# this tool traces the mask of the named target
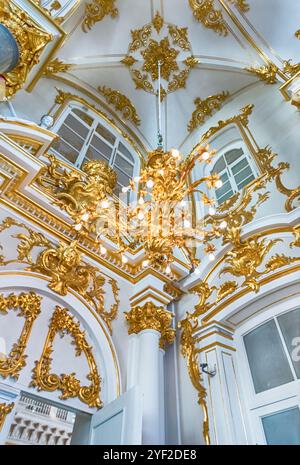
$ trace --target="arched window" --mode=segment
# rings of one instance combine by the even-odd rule
[[[245,151],[241,146],[236,148],[232,148],[224,152],[218,159],[212,168],[211,173],[218,173],[223,183],[222,187],[215,190],[216,199],[218,204],[219,205],[231,197],[235,193],[239,191],[253,180],[255,179],[256,173],[252,161]]]
[[[65,159],[79,169],[85,161],[97,159],[105,160],[116,172],[118,177],[118,185],[116,190],[116,194],[120,191],[122,187],[129,185],[129,180],[139,172],[139,161],[132,148],[114,128],[97,113],[83,105],[72,103],[65,110],[54,127],[54,131],[60,136],[60,139],[54,142],[51,148],[54,154]]]

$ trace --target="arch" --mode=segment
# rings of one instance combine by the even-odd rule
[[[115,348],[110,336],[102,320],[88,304],[72,290],[65,296],[60,296],[49,289],[48,284],[48,279],[35,273],[23,271],[4,271],[0,273],[0,293],[11,292],[17,293],[30,290],[35,292],[39,295],[50,300],[53,305],[53,311],[56,304],[66,308],[80,323],[82,329],[86,331],[92,343],[93,352],[102,382],[101,391],[101,399],[104,405],[112,401],[120,395],[121,391],[121,385],[119,364]],[[89,412],[90,410],[88,406],[77,399],[69,399],[63,402],[74,408]],[[56,392],[40,391],[39,396],[44,397],[57,402],[59,398],[60,392]],[[26,388],[27,392],[37,393],[35,389],[28,386],[31,379],[26,380]],[[24,390],[24,380],[21,379],[20,389]],[[30,364],[30,372],[34,367],[31,359]],[[34,354],[35,360],[39,357],[40,353]],[[43,308],[43,298],[40,306]],[[41,346],[40,351],[44,341],[41,341]],[[35,325],[39,323],[37,318]],[[19,377],[22,378],[22,370]],[[8,384],[13,383],[9,379]]]

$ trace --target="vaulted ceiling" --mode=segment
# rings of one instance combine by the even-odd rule
[[[106,101],[113,97],[106,88],[118,91],[129,100],[137,114],[122,114],[148,148],[156,146],[157,120],[157,99],[155,95],[158,88],[156,65],[158,58],[162,63],[162,120],[165,145],[180,147],[189,135],[188,126],[195,108],[195,99],[205,100],[210,96],[226,93],[210,104],[224,105],[240,93],[259,83],[259,77],[244,68],[276,65],[278,69],[277,79],[284,79],[283,62],[290,59],[298,64],[300,52],[300,41],[294,33],[300,28],[299,1],[291,0],[104,0],[108,7],[107,14],[102,18],[94,14],[85,16],[85,1],[66,24],[69,34],[63,46],[55,57],[65,64],[72,65],[54,75]],[[197,121],[190,124],[190,129],[199,123]],[[115,109],[116,101],[111,101],[111,105]],[[90,0],[93,5],[97,4],[97,0]]]

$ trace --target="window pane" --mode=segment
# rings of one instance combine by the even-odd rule
[[[215,164],[211,172],[212,173],[219,173],[223,171],[226,167],[226,166],[223,155]]]
[[[88,134],[90,129],[86,126],[79,120],[75,117],[70,114],[66,119],[64,123],[64,125],[65,125],[72,129],[72,130],[83,138],[86,138]]]
[[[244,154],[242,149],[234,149],[232,150],[231,150],[225,154],[226,161],[229,165],[230,164],[234,162]]]
[[[240,190],[245,186],[251,182],[251,181],[255,179],[254,175],[252,173],[251,176],[242,181],[239,185],[238,183],[238,189]]]
[[[127,148],[120,142],[118,147],[118,151],[120,151],[125,157],[131,164],[134,164],[134,159],[133,157]]]
[[[111,159],[110,158],[112,154],[113,148],[111,147],[99,138],[98,136],[94,135],[91,140],[89,149],[93,148],[107,159]],[[98,158],[96,155],[94,158]]]
[[[132,177],[133,173],[133,165],[127,162],[123,157],[118,154],[117,153],[115,160],[114,167],[117,168],[117,167],[121,169],[124,173],[128,174],[128,176]]]
[[[61,138],[79,151],[80,151],[85,141],[79,136],[71,130],[64,125],[59,129],[58,134]]]
[[[225,201],[229,199],[233,194],[233,193],[231,190],[229,191],[221,197],[216,199],[218,200],[217,201],[218,205],[220,205]]]
[[[266,438],[267,444],[270,445],[300,445],[300,414],[299,409],[300,408],[296,407],[291,409],[267,416],[262,418],[262,422]]]
[[[53,148],[56,152],[62,156],[63,156],[72,163],[75,163],[79,154],[79,152],[77,151],[62,140],[58,140],[53,143],[51,148]]]
[[[251,176],[252,172],[251,168],[248,166],[245,168],[236,175],[235,174],[235,179],[237,184],[241,183],[241,182]]]
[[[217,197],[220,197],[229,191],[232,191],[231,186],[229,181],[228,181],[224,183],[221,188],[217,189],[216,188],[216,193]]]
[[[241,170],[247,166],[249,166],[248,162],[246,158],[244,158],[231,168],[232,172],[234,175],[241,171]]]
[[[128,186],[130,179],[130,177],[121,172],[116,166],[114,166],[114,170],[117,174],[117,179],[119,184],[123,186]]]
[[[96,132],[100,135],[112,145],[114,145],[116,137],[115,139],[115,137],[112,133],[108,131],[105,127],[100,124],[98,124],[96,130]]]
[[[76,109],[72,109],[72,113],[76,114],[81,119],[89,126],[91,126],[94,120],[90,115],[83,111],[75,108]]]
[[[300,378],[300,309],[296,309],[278,317],[278,322],[280,326],[287,347],[292,360],[293,365],[298,379]]]
[[[293,381],[293,376],[285,354],[275,322],[272,320],[264,324],[244,336],[244,341],[255,390],[258,393],[275,387]]]
[[[109,159],[104,156],[99,152],[92,147],[90,146],[87,151],[86,154],[85,158],[82,164],[83,166],[84,161],[89,160],[93,160],[97,159],[104,160],[108,165],[109,163]]]

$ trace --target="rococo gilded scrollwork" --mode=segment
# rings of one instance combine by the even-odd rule
[[[1,403],[0,406],[0,433],[2,429],[7,415],[11,412],[14,406],[14,403],[7,404],[3,403]]]
[[[187,318],[179,322],[178,327],[182,330],[180,346],[182,355],[186,358],[189,375],[192,383],[198,393],[198,402],[203,411],[203,436],[206,444],[210,445],[209,423],[208,418],[208,410],[206,400],[207,393],[203,385],[203,380],[200,372],[198,354],[199,356],[199,351],[196,347],[197,342],[193,335],[193,330],[197,325],[196,321],[191,321],[188,314]]]
[[[116,6],[116,0],[92,0],[91,2],[86,4],[85,9],[85,14],[84,19],[82,23],[82,28],[84,32],[88,32],[96,23],[102,21],[105,16],[109,15],[113,18],[118,17],[118,10]]]
[[[261,80],[265,82],[267,84],[275,84],[277,81],[277,76],[278,68],[277,66],[273,64],[269,64],[269,65],[260,66],[254,67],[256,66],[244,68],[247,70],[247,71],[255,75]]]
[[[182,28],[175,25],[166,23],[160,14],[157,12],[151,23],[146,24],[140,29],[131,31],[132,40],[129,46],[127,54],[121,61],[124,65],[128,67],[132,78],[137,88],[154,94],[158,94],[153,84],[158,80],[158,64],[160,61],[161,67],[161,99],[165,98],[167,94],[175,91],[186,86],[186,82],[190,73],[191,69],[197,65],[198,60],[194,58],[188,36],[187,28]]]
[[[174,315],[162,307],[158,307],[152,302],[147,302],[142,306],[135,306],[128,312],[124,313],[129,326],[128,333],[131,334],[136,334],[146,329],[153,329],[161,333],[160,342],[160,347],[164,347],[167,343],[172,344],[175,338],[175,329],[171,328],[171,325]]]
[[[220,9],[216,9],[214,0],[189,0],[189,3],[194,15],[195,19],[199,22],[205,27],[212,30],[222,36],[227,36],[229,32],[228,26],[223,17],[222,11]],[[249,10],[249,6],[245,0],[228,0],[239,9],[238,10],[242,12],[246,12]]]
[[[49,63],[48,64],[44,71],[44,75],[48,77],[50,77],[56,74],[61,73],[67,72],[72,66],[72,64],[65,63],[61,60],[57,58],[56,58]]]
[[[70,398],[78,397],[81,401],[85,403],[90,407],[102,408],[102,404],[100,396],[101,381],[93,354],[92,349],[86,341],[85,332],[80,329],[80,325],[68,311],[68,309],[57,306],[51,318],[48,332],[40,360],[35,362],[35,367],[33,370],[33,375],[31,385],[39,390],[52,391],[60,390],[62,393],[60,397],[63,400]],[[57,334],[62,338],[67,334],[71,335],[75,349],[76,356],[80,356],[84,354],[87,360],[90,370],[87,378],[90,382],[90,386],[81,386],[81,382],[75,377],[75,373],[58,375],[51,372],[51,366],[54,341]]]
[[[219,275],[227,273],[237,277],[243,277],[244,279],[241,285],[243,287],[247,287],[253,291],[258,292],[260,288],[258,278],[270,272],[300,260],[298,257],[290,257],[283,254],[276,254],[268,258],[267,262],[263,264],[265,258],[274,245],[283,241],[278,238],[267,241],[266,238],[260,238],[258,235],[245,240],[241,240],[239,236],[237,239],[234,248],[225,255],[224,263],[226,266],[220,270]],[[263,265],[264,269],[260,272],[259,268]]]
[[[20,59],[18,65],[11,71],[5,74],[6,84],[6,91],[7,97],[13,96],[24,84],[30,71],[38,62],[41,54],[46,45],[52,40],[52,36],[37,26],[29,17],[26,13],[11,2],[0,0],[0,11],[1,23],[8,28],[15,38],[19,46],[20,52]]]
[[[2,255],[0,265],[4,266],[9,263],[16,262],[20,262],[27,265],[26,269],[40,273],[49,277],[50,279],[49,287],[55,292],[61,295],[66,295],[71,288],[82,296],[86,301],[94,307],[96,311],[105,321],[110,331],[112,331],[111,323],[117,316],[119,305],[119,289],[114,279],[101,273],[98,268],[82,262],[81,252],[79,252],[77,242],[73,240],[70,244],[62,243],[54,245],[41,233],[36,232],[24,224],[16,221],[11,218],[6,218],[0,226],[0,232],[13,226],[17,226],[25,229],[27,234],[22,233],[12,236],[20,240],[17,249],[18,255],[17,259],[5,261]],[[109,310],[105,309],[104,301],[105,291],[104,286],[107,282],[110,287],[114,298],[114,303],[112,303]],[[36,247],[42,247],[35,258],[31,257],[32,250]]]
[[[189,122],[187,128],[188,132],[191,132],[204,123],[213,113],[221,108],[223,103],[229,98],[229,92],[222,91],[222,93],[210,96],[203,100],[200,98],[196,98],[194,101],[195,107],[196,107],[192,114],[191,120]]]
[[[256,212],[257,207],[268,198],[266,193],[259,195],[258,204],[252,206],[250,210],[246,213],[245,208],[250,202],[254,193],[265,187],[267,182],[274,180],[277,188],[280,193],[287,197],[285,204],[286,211],[291,211],[299,206],[300,196],[300,186],[293,188],[289,188],[284,185],[281,177],[284,171],[289,170],[289,163],[285,162],[279,162],[277,166],[273,166],[273,162],[277,155],[269,146],[260,149],[256,143],[253,151],[253,155],[259,169],[263,176],[259,176],[254,182],[241,193],[234,194],[230,199],[217,208],[217,216],[213,216],[214,221],[227,219],[233,225],[237,225],[245,224],[245,221],[250,222]],[[251,104],[242,108],[240,113],[226,120],[221,120],[202,135],[199,143],[193,150],[197,149],[201,144],[208,143],[213,136],[229,125],[234,124],[245,133],[245,129],[249,134],[247,137],[248,143],[252,137],[248,127],[250,117],[255,106]]]
[[[10,294],[6,297],[2,294],[0,294],[0,315],[7,315],[9,310],[16,310],[18,317],[23,317],[25,321],[24,325],[19,338],[13,345],[9,354],[0,358],[0,375],[4,378],[11,377],[14,379],[18,379],[20,371],[26,364],[26,356],[25,351],[31,332],[34,321],[40,313],[40,309],[41,297],[32,291],[28,293]]]
[[[54,198],[53,203],[69,214],[75,224],[79,223],[84,215],[89,215],[88,229],[86,232],[96,233],[96,224],[99,217],[98,212],[100,202],[108,196],[112,196],[117,180],[116,173],[109,167],[105,161],[99,160],[92,160],[85,163],[82,168],[83,174],[77,171],[67,170],[63,168],[57,158],[53,155],[49,155],[50,164],[41,169],[37,180],[37,184],[45,188]],[[85,232],[85,228],[81,233]]]
[[[106,86],[98,86],[98,90],[105,98],[107,102],[115,107],[115,109],[121,112],[124,118],[130,121],[137,126],[140,126],[141,121],[134,106],[130,100],[124,95],[118,91]]]

